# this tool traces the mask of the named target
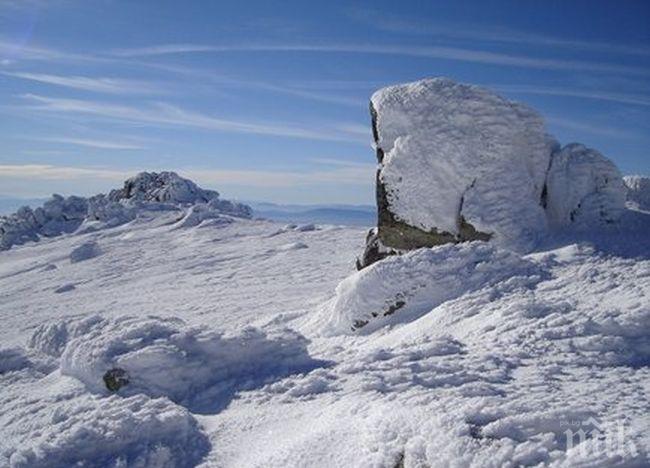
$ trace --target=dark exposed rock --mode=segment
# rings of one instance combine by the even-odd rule
[[[448,243],[476,240],[490,240],[491,234],[479,232],[460,215],[458,220],[459,228],[459,234],[454,234],[434,229],[427,231],[398,220],[391,210],[388,200],[385,186],[381,179],[381,168],[385,155],[379,144],[379,134],[377,126],[377,112],[370,101],[370,113],[377,160],[380,166],[376,174],[376,200],[378,212],[378,228],[370,230],[366,238],[366,246],[362,255],[356,262],[357,270],[361,269],[388,256],[397,254],[401,252],[423,247],[432,247]]]
[[[121,388],[128,384],[130,380],[127,372],[123,369],[117,368],[113,368],[106,372],[103,376],[103,380],[106,387],[109,391],[113,392],[117,392]]]

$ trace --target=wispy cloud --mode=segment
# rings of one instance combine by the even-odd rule
[[[344,167],[331,170],[304,172],[287,171],[235,170],[184,168],[170,169],[205,186],[241,186],[271,188],[283,188],[323,184],[354,185],[370,184],[374,179],[374,171],[363,167]],[[86,167],[60,166],[41,164],[27,164],[25,165],[0,165],[0,179],[10,179],[60,181],[84,180],[91,179],[121,182],[139,171],[135,169],[112,169],[101,167]]]
[[[505,92],[524,94],[549,95],[574,97],[638,105],[641,106],[650,106],[650,96],[637,94],[623,93],[616,93],[604,91],[590,90],[589,89],[581,90],[566,88],[559,88],[529,85],[488,85],[493,89]]]
[[[646,45],[624,44],[617,44],[606,42],[580,40],[520,31],[502,27],[492,27],[476,24],[434,24],[413,18],[399,18],[363,9],[363,11],[355,10],[350,11],[352,17],[381,31],[410,35],[424,36],[462,40],[487,42],[507,44],[519,46],[523,44],[532,46],[551,47],[568,50],[575,50],[628,55],[650,56],[650,48]]]
[[[116,150],[137,150],[144,149],[146,147],[130,143],[126,143],[115,141],[107,141],[91,139],[69,138],[53,137],[55,138],[40,138],[37,140],[48,142],[79,146],[99,149]]]
[[[141,57],[174,54],[197,53],[254,52],[295,52],[370,54],[407,56],[516,67],[542,69],[590,71],[594,72],[625,73],[639,75],[650,75],[648,68],[607,63],[557,59],[549,59],[446,46],[413,46],[391,45],[347,44],[254,44],[228,45],[180,44],[166,44],[146,47],[114,50],[112,54],[118,57]]]
[[[103,168],[92,168],[65,166],[59,166],[40,164],[10,165],[0,165],[0,178],[16,178],[36,180],[71,180],[91,177],[89,178],[116,180],[120,181],[129,176],[130,171],[122,171]]]
[[[348,167],[363,168],[363,169],[371,172],[375,170],[377,165],[369,162],[360,162],[349,159],[325,158],[312,158],[308,161],[317,164],[332,166],[339,166]]]
[[[368,144],[367,140],[357,133],[352,133],[334,125],[323,125],[316,128],[310,128],[295,124],[280,125],[261,122],[248,122],[214,117],[200,112],[186,110],[179,107],[164,103],[134,107],[86,100],[56,98],[27,94],[22,97],[34,103],[26,108],[32,110],[89,115],[134,123],[160,125],[174,125],[226,132],[263,135],[304,139],[318,140],[339,141],[364,144]]]
[[[161,88],[157,85],[143,81],[137,80],[114,78],[97,78],[81,76],[64,76],[38,73],[18,72],[0,72],[3,75],[16,78],[65,87],[87,91],[115,94],[148,94],[161,92]]]
[[[562,117],[550,116],[545,118],[545,119],[549,124],[568,129],[592,134],[602,136],[606,136],[611,138],[622,139],[638,138],[639,135],[630,131],[614,127],[595,124],[585,121],[576,121]]]
[[[115,62],[117,59],[110,57],[100,57],[94,54],[79,53],[22,43],[0,38],[0,60],[6,63],[12,63],[18,60],[55,62]]]
[[[317,101],[353,107],[367,107],[367,100],[353,97],[332,94],[328,92],[316,91],[312,88],[306,87],[302,87],[296,84],[283,84],[257,80],[252,80],[247,78],[227,76],[223,74],[218,74],[213,71],[209,71],[185,66],[181,66],[159,63],[145,62],[141,62],[140,65],[161,71],[167,72],[181,76],[190,77],[199,80],[203,83],[208,83],[213,84],[221,88],[253,89],[295,97],[308,100]]]

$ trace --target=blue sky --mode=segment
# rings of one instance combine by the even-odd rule
[[[437,75],[493,88],[501,94],[531,105],[544,115],[550,132],[563,143],[578,141],[595,148],[614,160],[624,173],[650,174],[650,2],[642,1],[474,1],[374,1],[370,2],[238,1],[0,0],[0,195],[39,197],[51,194],[93,194],[119,185],[125,177],[140,170],[175,170],[232,198],[299,203],[374,203],[374,156],[371,146],[367,101],[375,88]]]

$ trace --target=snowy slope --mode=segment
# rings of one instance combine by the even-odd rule
[[[183,226],[178,212],[149,212],[122,226],[40,240],[0,253],[0,467],[66,467],[81,461],[87,466],[361,467],[532,466],[647,466],[650,443],[650,266],[649,215],[629,211],[619,229],[581,240],[575,237],[548,239],[538,252],[523,256],[479,243],[426,249],[386,260],[355,274],[353,260],[363,241],[362,229],[327,226],[286,227],[266,221],[208,219]],[[388,318],[356,331],[331,325],[371,317],[375,308],[388,304],[403,290],[417,292]],[[128,383],[113,395],[105,387],[106,372],[121,369]],[[587,429],[591,437],[572,448],[565,431]]]

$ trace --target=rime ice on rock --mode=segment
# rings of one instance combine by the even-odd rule
[[[624,177],[624,181],[627,191],[627,201],[635,205],[642,210],[650,211],[650,177],[635,175],[633,176],[628,176]]]
[[[142,172],[131,178],[126,180],[122,189],[114,190],[109,193],[108,198],[112,201],[131,200],[166,203],[184,203],[191,204],[199,202],[206,203],[219,197],[219,192],[212,190],[202,189],[190,180],[180,177],[176,173],[164,171],[159,173],[153,172]]]
[[[107,196],[102,194],[86,198],[73,196],[65,198],[56,194],[42,206],[33,210],[28,207],[22,207],[14,214],[7,216],[0,216],[0,250],[6,250],[15,245],[77,231],[83,225],[89,229],[110,228],[134,220],[142,210],[185,210],[188,220],[184,227],[191,227],[207,219],[215,219],[222,215],[244,218],[252,218],[252,209],[246,205],[219,198],[219,193],[213,190],[202,189],[190,180],[181,177],[173,172],[142,172],[126,181],[121,189],[112,190]]]
[[[551,151],[552,142],[545,133],[543,122],[538,114],[525,106],[511,102],[479,87],[455,83],[447,79],[433,79],[381,89],[371,97],[373,130],[380,167],[377,176],[377,197],[379,216],[377,237],[373,241],[388,249],[407,250],[458,241],[491,239],[525,249],[535,240],[536,234],[545,229],[545,215],[540,202]]]
[[[626,193],[621,174],[614,164],[597,151],[580,144],[572,143],[553,154],[547,178],[547,189],[546,208],[550,226],[560,226],[574,225],[584,227],[592,227],[601,224],[612,224],[619,219],[625,208],[625,199]]]
[[[372,95],[370,107],[378,163],[377,182],[378,227],[368,233],[365,252],[357,263],[359,270],[387,256],[418,248],[475,240],[490,241],[500,246],[520,252],[529,251],[550,227],[592,225],[616,221],[622,211],[621,192],[621,175],[613,164],[597,152],[575,144],[561,149],[556,141],[546,133],[542,118],[532,109],[508,100],[480,87],[456,83],[448,79],[437,78],[383,88]]]

